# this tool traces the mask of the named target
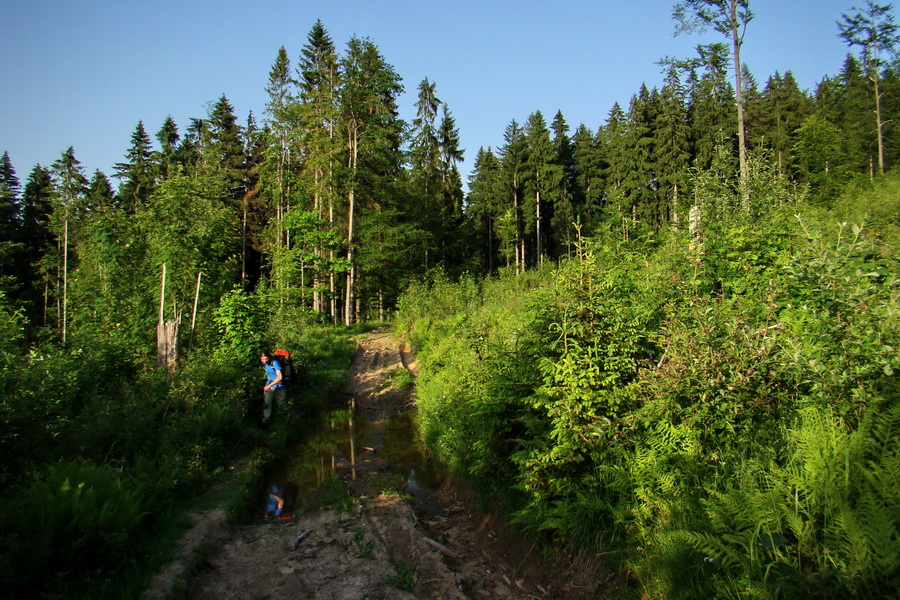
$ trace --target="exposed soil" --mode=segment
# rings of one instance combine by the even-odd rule
[[[384,329],[360,337],[345,392],[374,431],[370,448],[360,449],[355,458],[355,476],[343,478],[352,497],[352,506],[327,507],[296,515],[294,519],[229,528],[221,509],[193,516],[195,526],[181,541],[180,558],[159,574],[145,595],[148,600],[178,596],[201,600],[312,598],[316,599],[448,599],[617,598],[613,577],[600,571],[597,565],[562,556],[544,560],[536,547],[518,536],[497,517],[474,512],[464,494],[449,484],[423,493],[411,487],[399,492],[383,484],[391,466],[379,452],[378,426],[391,416],[414,407],[414,388],[395,389],[392,376],[398,368],[416,372],[415,355]],[[199,546],[205,558],[197,558]]]

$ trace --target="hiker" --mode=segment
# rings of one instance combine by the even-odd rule
[[[281,490],[278,486],[273,486],[269,493],[267,508],[267,513],[266,517],[273,516],[277,518],[282,515],[284,508],[284,501]]]
[[[279,361],[273,357],[272,353],[268,351],[263,351],[260,356],[261,361],[266,373],[266,380],[263,389],[264,393],[263,424],[266,425],[271,415],[273,400],[277,400],[279,409],[283,411],[287,411],[286,390],[283,380],[282,367]]]

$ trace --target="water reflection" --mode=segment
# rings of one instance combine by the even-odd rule
[[[367,422],[356,413],[351,402],[350,407],[330,411],[317,431],[287,451],[284,459],[271,474],[267,489],[273,486],[283,486],[295,491],[294,500],[298,508],[315,502],[319,493],[337,478],[355,480],[359,477],[358,461],[376,459],[385,464],[389,470],[403,477],[409,493],[415,496],[431,493],[437,486],[437,478],[418,438],[414,411],[408,411],[374,423]]]

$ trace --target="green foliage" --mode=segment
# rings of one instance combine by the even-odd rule
[[[900,454],[895,440],[900,426],[900,412],[896,407],[853,431],[829,411],[803,409],[798,426],[788,432],[785,464],[764,465],[754,461],[743,464],[723,491],[713,491],[703,503],[707,524],[701,529],[671,534],[694,549],[693,559],[705,556],[714,568],[706,568],[712,590],[723,582],[739,581],[758,594],[785,597],[811,595],[818,598],[885,597],[892,595],[900,584],[900,550],[896,542],[898,527],[896,511],[900,501],[900,487],[895,476]],[[674,598],[681,595],[674,589],[662,594]]]
[[[419,575],[417,569],[413,566],[408,565],[405,561],[399,560],[395,565],[398,574],[389,576],[389,581],[391,585],[403,591],[410,592],[414,589],[419,579]]]
[[[398,367],[391,372],[389,376],[393,388],[402,390],[410,388],[413,384],[413,375],[409,369],[402,367]]]
[[[509,510],[518,525],[540,539],[620,557],[650,596],[669,598],[726,597],[892,597],[899,588],[898,505],[895,471],[900,332],[895,247],[885,241],[896,239],[896,179],[887,178],[835,203],[837,213],[805,205],[795,196],[759,188],[750,206],[757,221],[751,223],[734,188],[711,204],[693,232],[667,232],[649,244],[583,243],[576,258],[528,283],[528,276],[487,281],[479,287],[468,281],[413,285],[403,298],[396,325],[419,345],[422,371],[417,380],[419,414],[426,445],[451,474],[468,479],[488,500]]]
[[[0,390],[4,390],[11,374],[19,359],[20,347],[23,337],[25,320],[22,309],[14,309],[9,304],[5,293],[0,290]]]
[[[218,347],[215,352],[216,358],[222,362],[238,360],[247,361],[249,357],[257,358],[263,334],[263,326],[265,313],[261,312],[261,308],[258,295],[251,295],[236,286],[222,296],[214,313],[214,320],[218,334]]]
[[[232,518],[243,519],[254,501],[261,467],[302,430],[286,423],[266,436],[256,427],[261,403],[256,347],[242,357],[234,350],[243,339],[238,333],[241,319],[226,322],[231,344],[221,344],[235,359],[218,361],[203,350],[184,355],[176,371],[143,369],[117,348],[78,336],[85,348],[53,349],[17,358],[0,411],[4,434],[0,439],[2,470],[0,577],[15,584],[13,596],[31,595],[44,582],[49,594],[74,584],[84,597],[134,597],[143,579],[166,558],[160,538],[173,536],[173,524],[186,503],[194,503],[214,482],[230,477],[236,490],[224,501]],[[343,331],[319,323],[297,311],[284,309],[278,318],[278,345],[289,347],[302,371],[301,384],[295,392],[311,412],[327,393],[341,385],[356,346]],[[245,475],[229,469],[235,458],[256,453]],[[238,293],[233,314],[254,319],[267,316],[267,312],[242,312]],[[273,333],[263,328],[255,339]],[[109,539],[94,543],[98,535]],[[46,464],[55,465],[44,475]]]
[[[369,558],[375,548],[375,540],[373,539],[366,540],[365,533],[361,530],[354,531],[353,541],[357,551],[357,556],[360,558]]]
[[[2,517],[3,521],[3,580],[24,595],[35,596],[36,586],[53,581],[56,577],[79,572],[116,569],[138,529],[145,509],[140,482],[123,481],[119,472],[108,466],[72,463],[62,463],[48,468],[45,474],[15,495],[6,495],[3,499]]]

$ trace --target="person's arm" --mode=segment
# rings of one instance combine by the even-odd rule
[[[273,365],[272,365],[275,370],[275,378],[269,382],[264,388],[264,390],[272,389],[279,383],[282,381],[282,373],[280,365],[277,361],[273,361]]]
[[[283,511],[284,503],[283,499],[279,496],[271,493],[271,497],[277,501],[277,507],[274,513],[275,517],[280,517]]]

